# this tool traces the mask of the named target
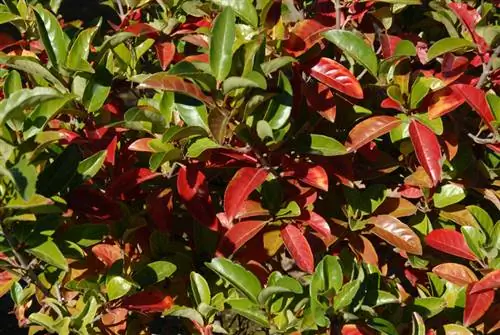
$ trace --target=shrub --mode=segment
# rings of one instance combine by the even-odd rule
[[[4,90],[0,103],[0,252],[0,295],[10,293],[19,327],[30,327],[30,333],[87,334],[191,333],[374,334],[482,334],[498,332],[500,269],[499,177],[500,61],[498,2],[479,1],[417,0],[343,1],[242,0],[72,1],[4,0],[0,7],[0,82]]]

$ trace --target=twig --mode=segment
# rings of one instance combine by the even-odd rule
[[[42,291],[45,296],[49,297],[54,298],[50,292],[40,281],[34,272],[31,268],[23,253],[18,251],[14,242],[11,236],[6,231],[2,226],[2,228],[5,238],[12,250],[12,252],[20,264],[22,269],[25,271],[33,283]]]
[[[340,5],[340,0],[335,0],[336,19],[336,28],[338,31],[341,27],[341,24],[340,19],[341,21],[340,14],[341,16]]]
[[[500,142],[498,138],[480,138],[476,136],[471,133],[468,133],[468,135],[475,143],[482,144],[496,144]]]
[[[500,46],[497,46],[497,47],[491,55],[489,60],[486,66],[483,70],[483,73],[482,73],[476,86],[476,88],[480,88],[485,84],[489,74],[490,74],[493,64],[494,59],[499,56],[500,52]]]
[[[116,1],[118,8],[121,20],[122,19],[126,16],[125,15],[122,3],[121,4],[121,0],[116,0]]]

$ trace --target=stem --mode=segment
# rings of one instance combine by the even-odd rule
[[[118,8],[121,20],[122,19],[126,16],[125,15],[122,3],[121,4],[121,0],[116,0],[116,1]]]
[[[340,7],[341,9],[340,0],[335,0],[336,19],[336,28],[338,31],[341,27],[341,21],[340,23],[341,18],[340,17],[341,14]]]
[[[476,88],[481,88],[485,84],[489,74],[490,74],[493,64],[494,59],[499,56],[500,52],[500,46],[497,46],[497,47],[491,55],[486,67],[484,67],[483,71],[476,86]]]
[[[495,144],[499,142],[500,141],[496,138],[480,138],[476,136],[471,133],[468,133],[468,135],[475,143],[482,144]]]
[[[24,254],[16,249],[16,244],[13,240],[12,236],[2,227],[5,238],[10,246],[15,257],[18,261],[21,266],[22,270],[25,271],[28,276],[35,285],[42,291],[45,296],[54,298],[50,292],[40,281],[34,272],[30,267],[29,263],[26,258]]]

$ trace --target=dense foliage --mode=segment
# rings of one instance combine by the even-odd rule
[[[500,16],[497,1],[405,0],[141,0],[74,1],[3,0],[0,10],[0,295],[10,295],[20,327],[29,327],[30,333],[85,334],[195,333],[268,334],[437,334],[456,335],[496,333],[500,328],[500,267],[499,174],[500,154]]]

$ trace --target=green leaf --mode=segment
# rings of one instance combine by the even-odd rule
[[[262,87],[262,84],[251,79],[242,77],[230,77],[225,80],[224,81],[222,85],[223,89],[223,94],[226,94],[233,90],[241,88],[260,88],[265,89],[268,87]]]
[[[452,183],[441,186],[438,192],[434,193],[433,198],[435,208],[443,208],[450,205],[457,203],[464,199],[466,195],[464,190],[461,186]]]
[[[500,122],[500,97],[495,94],[488,93],[487,95],[486,93],[486,99],[489,105],[491,111],[493,111],[495,118],[496,121]]]
[[[79,33],[77,37],[72,44],[66,61],[66,66],[70,69],[76,71],[80,71],[94,73],[92,66],[88,63],[87,59],[89,54],[91,42],[96,32],[100,26],[100,21],[97,26],[87,29]]]
[[[196,158],[200,156],[201,154],[207,150],[211,149],[220,148],[221,146],[217,143],[210,139],[206,137],[195,140],[191,145],[190,145],[187,151],[186,156],[192,158]]]
[[[260,310],[258,306],[251,301],[243,298],[237,299],[227,299],[226,302],[230,305],[232,310],[238,314],[256,323],[261,326],[265,327],[269,327],[269,322],[266,314],[261,310]]]
[[[228,282],[240,292],[253,302],[257,303],[258,301],[257,297],[262,289],[262,287],[258,279],[255,275],[238,264],[236,264],[225,258],[215,258],[209,263],[205,264],[222,278]]]
[[[49,197],[54,195],[63,190],[67,187],[77,172],[78,166],[82,158],[82,155],[77,145],[72,144],[67,147],[55,160],[40,173],[37,184],[37,190],[39,194]]]
[[[162,137],[162,142],[171,142],[180,140],[194,136],[208,136],[207,132],[203,128],[195,126],[188,126],[182,127],[176,126],[172,126],[166,130]]]
[[[63,235],[64,240],[71,241],[83,247],[88,247],[96,244],[103,240],[103,239],[109,232],[108,225],[90,224],[79,224],[75,225],[69,226],[66,230]]]
[[[132,287],[133,286],[131,282],[124,278],[120,276],[112,276],[106,283],[106,287],[108,298],[111,301],[122,297],[128,293]]]
[[[222,109],[216,108],[212,109],[208,117],[209,127],[214,139],[220,144],[224,143],[228,129],[228,124],[230,120],[231,116],[230,112],[224,110]]]
[[[58,78],[57,78],[47,69],[34,58],[29,57],[17,56],[0,56],[0,64],[3,64],[11,68],[28,73],[36,77],[40,77],[53,84],[59,90],[63,92],[68,91]]]
[[[305,150],[313,154],[325,156],[335,156],[347,154],[347,150],[342,143],[332,138],[325,135],[315,134],[311,134],[300,140],[298,144],[300,148],[308,149]]]
[[[64,271],[68,271],[68,265],[66,259],[57,246],[52,240],[48,240],[43,243],[27,250],[27,252],[39,259]]]
[[[201,303],[210,304],[211,298],[211,294],[209,286],[207,282],[204,277],[199,274],[195,272],[191,272],[190,276],[191,290],[192,294],[197,306]]]
[[[333,290],[338,293],[342,286],[343,282],[343,275],[342,268],[339,262],[339,258],[336,256],[326,255],[322,260],[316,267],[315,274],[316,276],[316,271],[320,277],[323,284],[322,291],[328,291]]]
[[[386,3],[404,5],[420,5],[422,4],[422,0],[375,0],[375,2],[379,2]]]
[[[91,296],[90,296],[87,301],[84,307],[78,315],[74,318],[73,322],[76,329],[84,329],[87,325],[92,323],[98,310],[99,306],[95,297]]]
[[[444,335],[473,335],[473,334],[470,330],[463,326],[456,324],[448,324],[443,326],[444,331]]]
[[[492,235],[494,226],[494,223],[492,219],[488,213],[483,209],[482,208],[475,205],[468,205],[467,209],[473,216],[479,224],[482,229],[490,236]]]
[[[10,178],[13,182],[19,195],[26,201],[30,200],[35,194],[36,190],[37,176],[37,172],[35,166],[29,163],[29,160],[25,159],[22,159],[15,165],[11,167],[7,170]]]
[[[77,171],[82,176],[84,180],[89,179],[93,177],[98,173],[102,166],[105,160],[107,154],[107,150],[102,150],[87,158],[80,162],[78,166]]]
[[[258,15],[256,10],[253,5],[251,0],[211,0],[215,3],[220,6],[227,6],[231,7],[234,12],[244,21],[252,26],[256,28],[258,25]]]
[[[281,68],[298,61],[294,58],[289,56],[281,56],[283,57],[278,57],[261,64],[261,68],[264,74],[268,75],[280,69]]]
[[[22,89],[11,94],[8,98],[4,99],[0,102],[0,126],[23,111],[24,109],[52,99],[61,97],[60,93],[53,88],[37,87],[32,89]]]
[[[256,128],[257,134],[262,141],[266,142],[266,138],[268,141],[269,139],[273,140],[274,138],[273,131],[269,123],[264,120],[259,120],[256,125]]]
[[[399,335],[399,334],[395,327],[392,323],[387,320],[377,317],[372,318],[367,320],[367,325],[372,328],[378,331],[382,334],[387,335]]]
[[[411,109],[416,109],[427,95],[431,89],[434,90],[440,88],[441,81],[439,79],[431,77],[427,77],[419,76],[414,82],[411,89],[410,106]]]
[[[69,39],[62,29],[57,19],[47,10],[40,6],[37,6],[34,10],[37,23],[38,31],[48,56],[53,66],[57,67],[64,64],[67,56],[69,43]]]
[[[278,81],[278,87],[283,91],[281,93],[271,99],[271,101],[268,107],[264,118],[267,120],[272,129],[276,130],[284,127],[289,120],[291,114],[293,102],[293,91],[292,86],[290,82],[284,73],[280,71]]]
[[[0,24],[3,24],[22,19],[21,17],[15,14],[7,12],[0,12]]]
[[[204,322],[203,317],[199,312],[194,309],[182,306],[180,306],[174,305],[172,308],[168,309],[163,312],[163,315],[168,316],[166,315],[186,318],[197,323],[202,326],[204,326]]]
[[[417,312],[413,312],[412,317],[412,334],[410,335],[425,335],[426,333],[425,323],[424,322],[422,318]]]
[[[396,46],[393,56],[396,57],[412,57],[417,55],[417,52],[415,46],[411,41],[407,40],[400,40]]]
[[[344,194],[349,205],[354,211],[359,211],[363,214],[367,215],[373,213],[385,200],[387,195],[387,191],[385,185],[379,184],[374,184],[369,186],[365,189],[360,190],[348,187],[344,187]]]
[[[152,109],[133,107],[126,112],[124,116],[125,124],[129,128],[138,130],[142,130],[146,131],[150,133],[162,133],[165,129],[165,120],[162,115],[157,110]]]
[[[176,265],[172,263],[165,261],[157,261],[148,264],[147,266],[143,268],[133,275],[133,279],[143,287],[154,284],[163,280],[171,276],[177,269]]]
[[[486,241],[486,238],[483,232],[478,228],[470,226],[462,226],[461,231],[464,237],[467,244],[472,252],[480,259],[484,259],[485,255],[485,251],[483,247]]]
[[[208,115],[206,107],[204,104],[194,99],[176,95],[176,106],[182,120],[189,126],[196,126],[205,129],[208,133],[209,129],[208,120]]]
[[[450,52],[465,51],[470,50],[475,48],[475,44],[467,40],[461,38],[451,37],[447,37],[449,38],[444,38],[438,41],[431,45],[432,46],[428,49],[427,58],[427,63],[437,57]]]
[[[11,70],[8,75],[5,79],[3,87],[4,94],[5,98],[7,98],[12,94],[22,89],[22,81],[19,72],[15,71],[16,70]]]
[[[48,315],[41,313],[37,312],[39,313],[34,313],[30,314],[28,318],[30,322],[41,326],[47,330],[50,331],[54,332],[56,330],[53,328],[55,324],[55,321]]]
[[[108,97],[111,90],[111,86],[113,78],[112,74],[109,71],[104,65],[100,64],[96,69],[96,73],[92,75],[85,89],[82,100],[84,105],[88,112],[93,113],[99,110],[103,105]]]
[[[218,15],[214,22],[212,30],[212,35],[210,41],[210,66],[213,74],[217,81],[221,81],[225,79],[231,70],[232,60],[232,48],[235,38],[235,19],[233,11],[230,7],[225,7],[223,11]]]
[[[286,276],[282,276],[284,277],[279,278],[274,285],[269,285],[261,291],[258,297],[258,301],[262,306],[272,295],[280,293],[285,293],[300,294],[304,291],[301,285],[296,279]]]
[[[365,298],[363,303],[371,307],[376,307],[387,304],[399,303],[399,299],[397,297],[390,293],[386,291],[380,290],[369,290]]]
[[[350,305],[359,289],[361,284],[359,280],[355,280],[345,284],[340,290],[334,299],[334,310],[337,311],[344,309]]]
[[[333,43],[347,55],[355,60],[364,67],[375,77],[377,77],[378,63],[376,54],[372,49],[363,39],[353,32],[344,30],[331,30],[322,34],[325,38]]]
[[[424,298],[415,298],[414,303],[413,301],[412,309],[419,313],[423,317],[427,319],[432,317],[438,314],[446,308],[446,303],[443,298],[433,297],[428,297]]]
[[[69,102],[75,98],[75,96],[67,94],[62,97],[54,99],[40,103],[28,116],[24,123],[24,128],[23,135],[25,140],[42,132],[51,119]]]

